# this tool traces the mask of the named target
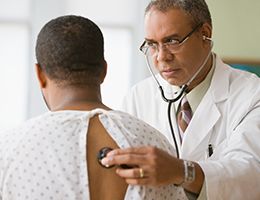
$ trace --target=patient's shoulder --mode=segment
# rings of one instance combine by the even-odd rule
[[[111,112],[104,113],[99,116],[101,122],[106,129],[110,135],[116,142],[120,148],[134,147],[146,145],[155,146],[168,152],[172,154],[175,151],[165,136],[156,129],[150,125],[143,121],[127,113],[120,111],[109,111]]]

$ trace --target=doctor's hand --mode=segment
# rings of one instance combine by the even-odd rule
[[[134,185],[145,185],[156,186],[172,184],[179,184],[183,182],[184,176],[184,170],[183,161],[174,157],[170,155],[166,152],[155,147],[145,147],[133,148],[121,149],[117,149],[110,152],[107,155],[102,161],[102,165],[120,165],[124,164],[128,166],[133,166],[129,169],[124,169],[119,167],[116,172],[119,176],[125,179],[126,183]]]

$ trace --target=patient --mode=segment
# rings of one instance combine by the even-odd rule
[[[89,199],[93,200],[150,199],[172,199],[172,192],[178,188],[173,185],[157,188],[127,185],[115,172],[117,166],[110,168],[102,167],[96,158],[99,151],[102,147],[119,148],[146,145],[156,146],[174,155],[174,150],[164,137],[153,128],[141,121],[125,113],[111,110],[101,102],[100,86],[106,75],[106,64],[104,57],[103,36],[97,25],[88,19],[78,16],[62,16],[47,23],[39,33],[36,46],[36,56],[37,60],[36,71],[40,87],[45,101],[50,111],[28,121],[16,128],[0,134],[0,199],[23,200],[27,199],[50,200],[71,200],[76,199],[81,200]],[[145,170],[132,165],[136,170],[135,176],[145,180]]]

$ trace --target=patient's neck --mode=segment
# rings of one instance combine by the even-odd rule
[[[78,87],[67,87],[62,89],[60,88],[56,88],[49,96],[49,106],[52,111],[67,110],[91,110],[97,108],[110,109],[102,103],[102,100],[100,90],[100,86],[96,86],[92,85],[94,86]]]

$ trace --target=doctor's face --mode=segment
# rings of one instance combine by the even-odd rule
[[[155,67],[163,78],[171,84],[174,85],[180,86],[188,82],[200,67],[206,58],[210,50],[210,46],[208,41],[203,40],[203,35],[210,37],[211,35],[211,27],[204,24],[198,24],[193,27],[189,16],[184,11],[177,9],[171,9],[165,12],[162,12],[152,8],[145,16],[145,37],[146,43],[149,47],[150,56]],[[192,88],[202,81],[210,69],[211,63],[209,61],[191,84]]]

